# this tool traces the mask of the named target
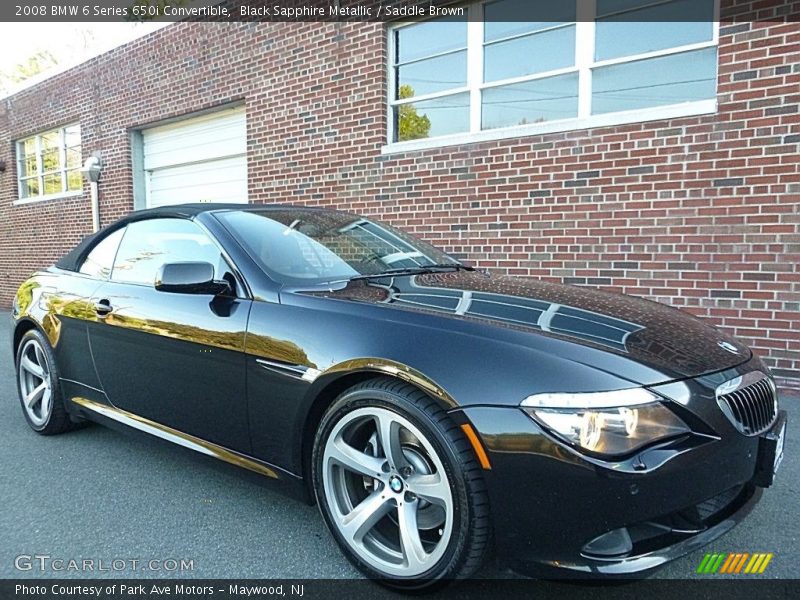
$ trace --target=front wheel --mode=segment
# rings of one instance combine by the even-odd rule
[[[313,461],[313,478],[318,504],[327,525],[337,542],[351,561],[368,576],[396,588],[424,590],[451,579],[467,577],[480,566],[489,541],[489,511],[485,484],[473,451],[460,429],[432,399],[414,387],[396,380],[380,378],[363,383],[343,393],[324,414],[316,437]]]

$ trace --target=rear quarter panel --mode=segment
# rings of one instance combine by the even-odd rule
[[[97,319],[89,298],[102,282],[87,277],[52,267],[48,270],[37,273],[21,285],[14,299],[12,315],[16,328],[37,327],[46,335],[53,349],[62,379],[70,386],[71,382],[98,388],[99,384],[90,353],[86,323],[90,319]]]

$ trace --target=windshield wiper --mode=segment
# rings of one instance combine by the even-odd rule
[[[462,271],[474,271],[474,268],[458,264],[436,264],[434,265],[422,265],[418,267],[410,267],[391,269],[382,272],[371,274],[363,274],[352,277],[349,281],[376,279],[397,276],[413,275],[435,273],[449,270]]]
[[[455,263],[457,264],[445,264],[423,265],[416,267],[408,267],[392,269],[376,273],[362,274],[344,279],[326,282],[327,283],[336,283],[354,281],[377,279],[399,276],[417,275],[444,272],[448,270],[463,271],[476,271],[474,267]]]

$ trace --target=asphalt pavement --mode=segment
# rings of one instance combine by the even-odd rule
[[[297,578],[356,578],[360,576],[346,561],[326,531],[317,509],[293,500],[242,476],[232,467],[220,468],[213,460],[158,440],[138,435],[128,435],[96,425],[60,436],[42,437],[30,431],[23,417],[15,388],[8,313],[0,312],[0,537],[0,578],[43,577],[88,577]],[[705,552],[771,552],[775,555],[762,578],[800,578],[800,495],[800,457],[796,441],[800,435],[800,395],[783,396],[782,406],[790,412],[785,458],[776,482],[745,522],[710,547],[673,562],[651,577],[675,579],[693,578]],[[86,573],[68,570],[69,562],[60,564],[62,570],[39,572],[38,565],[55,559],[95,560],[95,569],[102,563],[111,570]],[[479,573],[482,578],[506,578],[514,576],[490,563]],[[191,569],[172,568],[182,561],[191,561]],[[125,561],[124,569],[114,570],[112,560]],[[47,555],[50,559],[26,558]]]

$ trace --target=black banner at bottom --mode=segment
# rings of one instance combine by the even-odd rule
[[[375,582],[364,580],[224,580],[162,579],[38,580],[0,580],[0,598],[33,600],[140,599],[195,599],[240,600],[249,598],[268,599],[354,599],[399,598],[403,595],[387,589]],[[519,580],[474,580],[453,582],[445,588],[424,597],[448,599],[531,598],[578,600],[612,599],[617,600],[685,600],[702,597],[723,597],[727,600],[781,600],[797,597],[799,580],[759,580],[735,579],[661,580],[655,579],[607,582]]]

